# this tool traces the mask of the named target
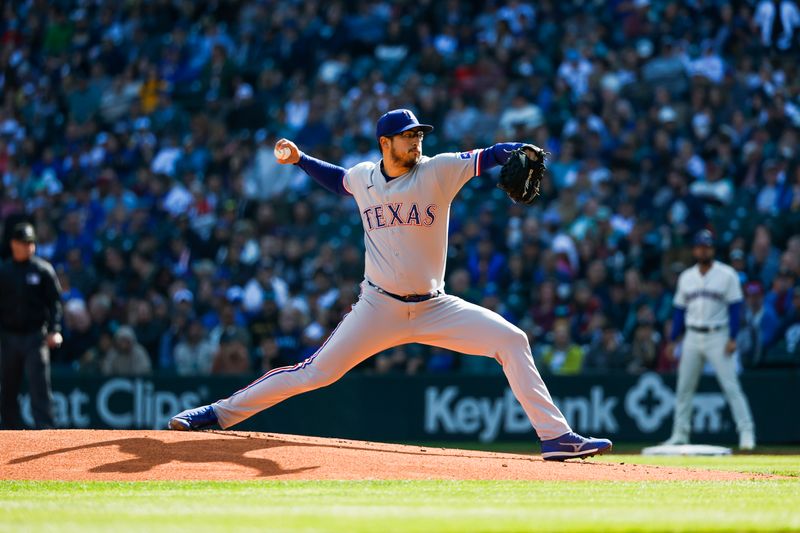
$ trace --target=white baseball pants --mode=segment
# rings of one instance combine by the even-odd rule
[[[362,292],[356,304],[317,352],[304,361],[294,366],[273,369],[246,387],[227,398],[214,403],[213,407],[222,428],[228,428],[292,396],[332,384],[359,363],[371,356],[389,348],[408,343],[422,343],[468,354],[493,357],[501,364],[513,392],[542,441],[558,437],[572,430],[553,401],[534,363],[526,334],[496,313],[451,295],[441,295],[425,302],[405,303],[381,293],[362,281]]]
[[[728,338],[728,329],[723,329],[712,333],[699,333],[688,329],[683,341],[681,358],[679,363],[675,410],[672,436],[687,441],[691,431],[691,420],[692,400],[702,372],[705,360],[709,361],[714,369],[719,383],[729,405],[739,433],[754,431],[754,424],[749,405],[736,373],[736,363],[733,356],[725,353],[725,348]]]

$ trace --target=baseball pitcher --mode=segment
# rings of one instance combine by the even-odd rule
[[[698,263],[685,271],[679,276],[674,303],[673,325],[670,337],[673,342],[686,330],[682,345],[678,376],[673,428],[671,437],[665,444],[688,444],[691,427],[691,405],[705,361],[709,361],[714,369],[720,385],[730,406],[739,434],[739,449],[750,450],[755,447],[754,425],[749,405],[738,379],[734,357],[743,296],[739,276],[733,268],[714,259],[714,241],[710,231],[703,230],[694,237],[693,254]]]
[[[354,196],[361,216],[366,250],[365,275],[357,302],[316,353],[295,366],[274,369],[231,396],[209,405],[181,412],[170,420],[169,427],[175,430],[197,430],[217,424],[226,429],[294,395],[331,384],[368,357],[395,346],[408,343],[421,343],[469,354],[492,357],[501,365],[511,387],[542,442],[542,456],[550,461],[586,457],[610,451],[612,444],[608,439],[585,438],[573,432],[550,395],[534,363],[526,334],[496,313],[445,293],[444,283],[450,204],[458,192],[470,178],[503,164],[499,185],[513,200],[528,204],[534,202],[545,167],[545,152],[538,147],[516,143],[500,143],[488,148],[459,153],[444,153],[432,157],[422,156],[423,136],[434,128],[420,123],[411,111],[399,108],[381,116],[375,134],[383,156],[381,162],[363,162],[348,170],[303,154],[290,140],[280,139],[274,149],[280,163],[298,165],[318,183],[335,194]]]

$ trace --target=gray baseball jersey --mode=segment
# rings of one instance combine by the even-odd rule
[[[424,157],[407,173],[391,180],[385,178],[379,163],[360,163],[343,174],[343,186],[357,201],[365,234],[365,278],[358,301],[317,352],[297,365],[274,369],[230,397],[214,403],[213,408],[221,427],[227,428],[291,396],[333,383],[361,361],[383,350],[407,343],[422,343],[468,354],[491,357],[500,362],[513,392],[542,440],[559,437],[571,431],[568,423],[554,403],[534,363],[526,334],[494,312],[447,294],[429,294],[443,291],[447,246],[450,204],[457,192],[478,170],[483,149],[469,152],[440,154],[434,157]],[[402,296],[428,295],[424,301],[412,302],[402,301],[386,293]]]
[[[365,276],[367,280],[394,294],[423,294],[443,289],[447,248],[450,204],[458,191],[475,173],[482,149],[471,152],[440,154],[432,158],[424,157],[406,174],[387,182],[379,163],[366,162],[353,167],[344,175],[344,186],[354,197],[358,205],[365,234]]]

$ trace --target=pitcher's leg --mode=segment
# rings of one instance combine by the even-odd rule
[[[493,357],[501,364],[512,391],[528,416],[540,439],[546,440],[561,436],[571,431],[569,424],[553,401],[533,361],[531,350],[526,334],[494,312],[452,296],[446,295],[427,302],[412,324],[417,342],[436,346],[467,354]]]
[[[715,335],[709,339],[709,345],[707,349],[710,361],[715,370],[719,384],[727,399],[739,433],[753,432],[754,424],[748,401],[743,391],[738,377],[736,373],[736,363],[733,356],[725,353],[725,345],[728,338],[724,335]]]
[[[683,340],[681,358],[679,362],[672,436],[670,440],[676,443],[683,443],[688,442],[691,431],[692,400],[696,390],[703,366],[703,357],[697,336],[689,332]]]
[[[404,342],[408,331],[408,319],[403,317],[402,304],[366,289],[361,298],[316,353],[297,365],[273,369],[254,382],[227,398],[214,403],[213,408],[221,427],[228,428],[292,396],[332,384],[357,364],[378,352]]]

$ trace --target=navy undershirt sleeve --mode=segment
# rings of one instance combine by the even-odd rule
[[[740,327],[740,319],[741,313],[742,303],[743,302],[740,301],[729,304],[728,308],[729,322],[729,338],[735,340],[739,331]]]
[[[482,175],[483,173],[496,167],[501,166],[507,162],[512,152],[525,144],[523,143],[498,143],[488,148],[484,149],[480,155],[478,175]]]
[[[318,183],[328,190],[339,195],[348,196],[352,195],[344,188],[343,179],[346,173],[346,169],[304,154],[302,154],[300,161],[295,164],[304,171]]]
[[[674,307],[673,312],[671,333],[670,334],[670,341],[674,341],[683,333],[685,322],[685,309],[678,307]]]

